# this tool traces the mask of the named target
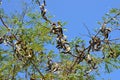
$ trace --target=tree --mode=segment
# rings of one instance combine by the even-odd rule
[[[68,42],[66,37],[64,34],[63,26],[66,24],[60,21],[53,22],[50,18],[51,16],[47,15],[46,8],[46,4],[45,0],[41,1],[37,0],[32,0],[31,5],[29,6],[25,3],[24,2],[25,6],[22,12],[20,13],[16,13],[8,15],[7,15],[1,7],[0,12],[0,47],[0,79],[2,80],[6,80],[10,79],[13,80],[20,79],[18,80],[24,79],[37,80],[35,79],[46,80],[94,80],[96,75],[100,74],[98,69],[101,69],[100,65],[104,65],[106,71],[109,73],[114,69],[119,69],[120,67],[120,59],[119,55],[120,55],[120,49],[119,37],[111,40],[109,37],[110,33],[117,30],[120,30],[119,25],[120,10],[118,9],[111,9],[108,15],[107,13],[103,19],[103,22],[99,22],[100,26],[100,29],[95,30],[96,35],[90,35],[91,38],[88,44],[86,44],[85,40],[80,39],[82,38],[77,37],[73,40],[74,41]],[[54,51],[56,50],[51,49],[47,46],[51,45],[56,46],[56,49],[60,51],[58,52]],[[85,24],[86,29],[87,29],[89,34],[91,34],[89,30]],[[39,8],[35,12],[36,7]],[[20,77],[23,73],[24,77]],[[95,75],[93,74],[98,73]],[[35,8],[32,7],[35,6]],[[109,25],[110,27],[107,26]],[[102,55],[97,55],[100,54]]]

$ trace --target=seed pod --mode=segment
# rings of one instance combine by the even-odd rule
[[[86,59],[89,64],[91,63],[92,59],[90,55],[91,54],[87,54],[87,55]]]
[[[47,65],[48,70],[47,68],[46,71],[51,71],[53,65],[53,61],[48,57],[47,56],[48,60]]]
[[[58,71],[59,67],[59,64],[58,63],[54,63],[53,67],[52,68],[53,73],[54,72]]]
[[[109,37],[109,32],[110,34],[111,30],[110,28],[106,28],[103,35],[104,35],[106,39]]]
[[[4,40],[1,36],[0,38],[0,43],[1,45],[4,41]]]
[[[71,48],[70,48],[69,44],[64,44],[64,49],[66,53],[70,52]]]
[[[56,29],[56,23],[52,23],[51,26],[51,28],[50,33],[57,34]]]

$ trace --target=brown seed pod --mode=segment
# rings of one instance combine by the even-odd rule
[[[1,45],[4,41],[4,40],[1,36],[0,38],[0,43]]]

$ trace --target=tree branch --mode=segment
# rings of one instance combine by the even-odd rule
[[[38,71],[41,76],[43,80],[45,80],[45,78],[43,74],[41,72],[37,67],[34,62],[30,61],[33,65],[37,71]]]
[[[10,30],[8,26],[7,26],[1,16],[0,19],[3,25],[9,30]]]

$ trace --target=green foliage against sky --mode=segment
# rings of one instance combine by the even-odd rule
[[[91,38],[87,45],[86,40],[82,40],[81,38],[76,36],[76,38],[69,42],[64,34],[63,25],[66,23],[59,21],[55,21],[57,22],[50,21],[51,17],[46,11],[46,4],[45,0],[39,2],[39,0],[32,0],[30,6],[26,5],[23,6],[26,6],[22,9],[21,13],[16,12],[12,13],[9,15],[7,15],[3,8],[0,8],[0,62],[0,80],[28,80],[26,79],[35,80],[35,79],[42,80],[92,80],[96,79],[95,77],[99,75],[99,70],[101,69],[101,65],[105,67],[105,72],[109,73],[113,71],[112,70],[116,69],[120,69],[120,37],[112,39],[113,40],[109,39],[109,35],[113,36],[110,33],[117,30],[119,31],[120,21],[119,19],[120,15],[120,10],[118,9],[111,9],[110,12],[103,17],[103,22],[98,22],[99,26],[100,24],[100,29],[95,30],[96,35],[91,35],[87,26],[85,26]],[[48,46],[52,46],[54,48],[52,48]],[[25,75],[23,76],[21,78],[21,75]],[[55,50],[53,49],[56,48]]]

